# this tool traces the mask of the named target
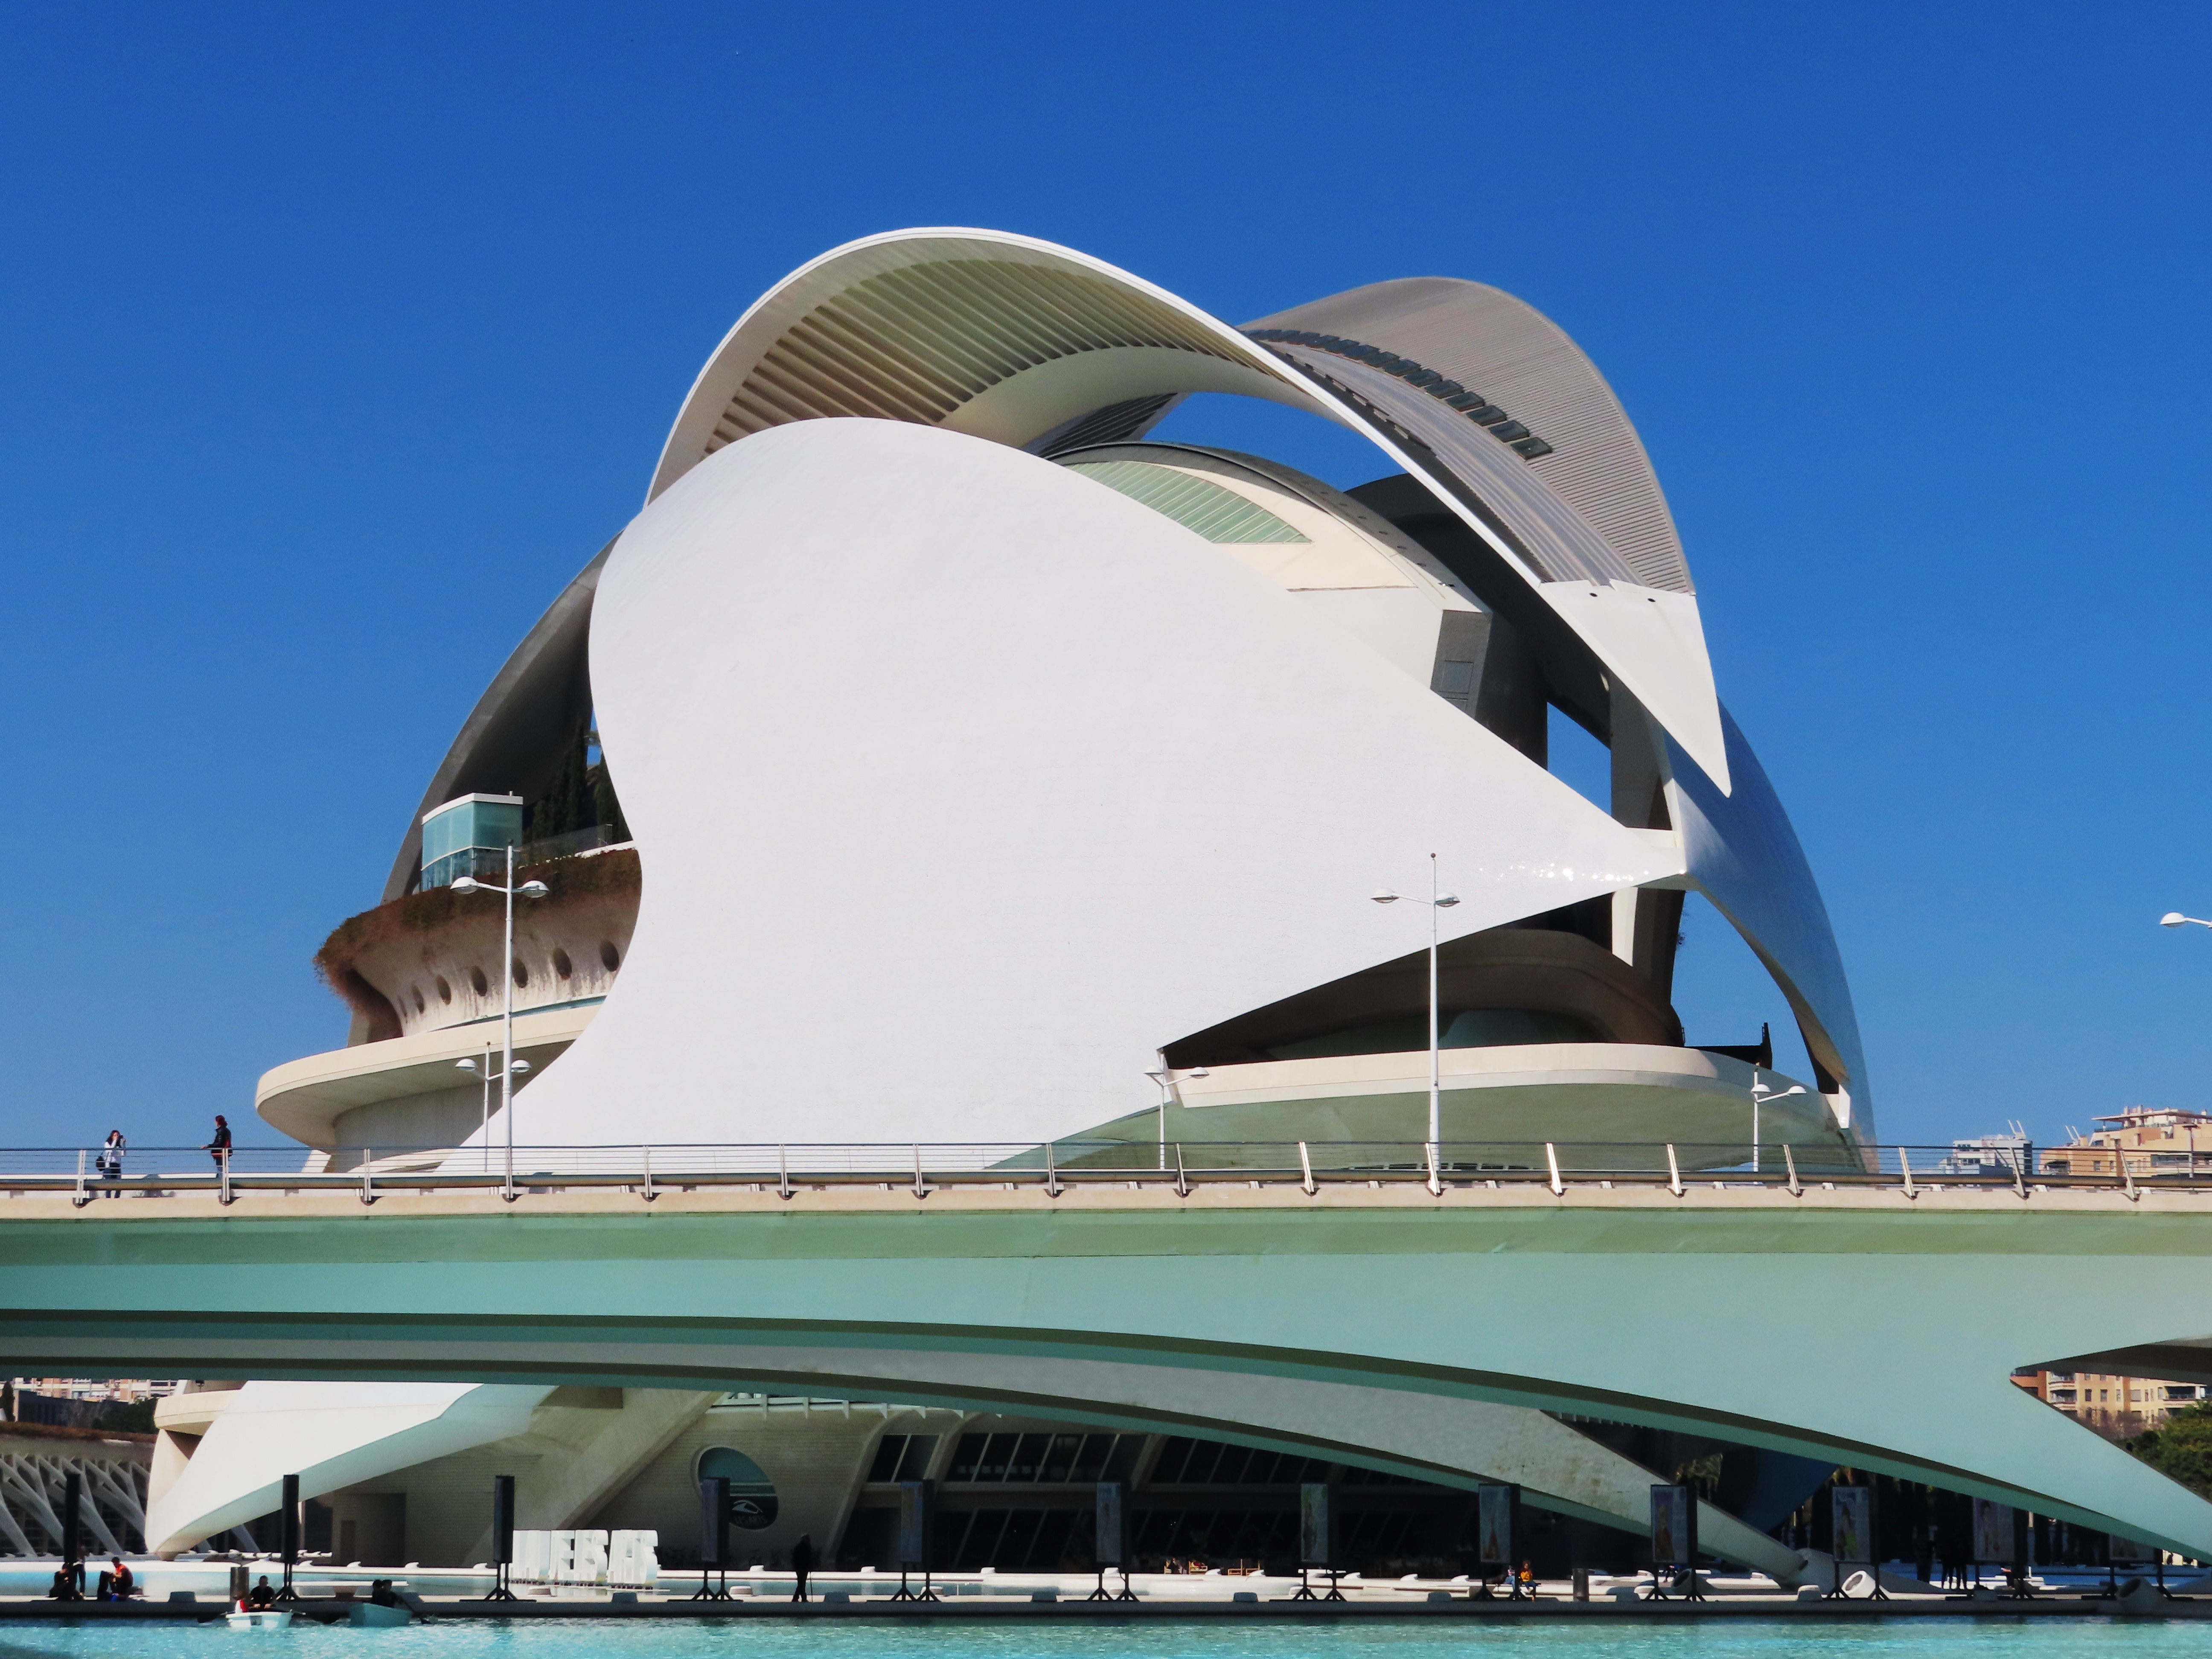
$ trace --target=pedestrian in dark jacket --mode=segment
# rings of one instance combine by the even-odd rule
[[[807,1601],[807,1581],[816,1565],[815,1551],[809,1534],[803,1534],[791,1551],[791,1564],[797,1582],[793,1599],[796,1601]]]
[[[232,1148],[232,1133],[223,1115],[216,1115],[215,1118],[215,1128],[213,1139],[202,1148],[210,1152],[219,1173],[227,1164]]]

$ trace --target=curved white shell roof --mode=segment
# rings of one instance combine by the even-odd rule
[[[1729,780],[1714,683],[1686,566],[1643,452],[1603,381],[1554,325],[1497,290],[1467,283],[1408,296],[1388,283],[1299,308],[1320,313],[1333,307],[1378,332],[1389,326],[1474,364],[1520,365],[1527,409],[1559,418],[1548,453],[1528,460],[1456,410],[1370,364],[1287,343],[1267,346],[1163,289],[1087,255],[1033,239],[978,229],[912,229],[861,240],[820,257],[784,280],[746,312],[702,371],[670,434],[647,495],[653,500],[708,456],[741,437],[795,421],[855,416],[934,426],[1017,447],[1048,447],[1056,435],[1109,440],[1137,434],[1182,395],[1201,391],[1243,393],[1311,410],[1367,434],[1394,465],[1420,479],[1543,597],[1724,793]]]

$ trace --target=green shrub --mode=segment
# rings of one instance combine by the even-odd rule
[[[2118,1443],[2127,1451],[2172,1480],[2206,1498],[2212,1498],[2212,1401],[2189,1406],[2169,1414],[2159,1428]]]

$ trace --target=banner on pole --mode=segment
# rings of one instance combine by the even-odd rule
[[[1484,1485],[1477,1489],[1477,1560],[1483,1565],[1513,1565],[1520,1536],[1519,1515],[1522,1489],[1516,1484]]]
[[[1300,1487],[1300,1564],[1301,1567],[1334,1568],[1337,1520],[1333,1486],[1324,1483],[1309,1483]]]
[[[1978,1498],[1973,1500],[1973,1560],[1978,1564],[2008,1567],[2021,1565],[2015,1559],[2014,1513],[2012,1506]]]
[[[1832,1529],[1831,1555],[1840,1563],[1875,1565],[1877,1560],[1874,1526],[1874,1489],[1870,1487],[1838,1487],[1831,1488]]]
[[[929,1553],[934,1504],[934,1481],[910,1480],[898,1483],[901,1495],[897,1541],[897,1565],[903,1568],[927,1568],[931,1565]]]
[[[1096,1538],[1095,1556],[1097,1565],[1102,1568],[1121,1566],[1124,1558],[1124,1517],[1125,1486],[1121,1481],[1098,1482],[1096,1488]]]
[[[1697,1551],[1695,1496],[1691,1487],[1682,1485],[1655,1485],[1650,1487],[1650,1544],[1654,1567],[1694,1565]]]

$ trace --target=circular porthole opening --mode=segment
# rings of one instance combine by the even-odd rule
[[[514,984],[519,988],[526,988],[530,982],[530,976],[526,966],[521,962],[518,960],[512,964],[512,974]]]
[[[468,970],[468,977],[473,991],[479,998],[488,994],[489,985],[487,978],[481,968],[472,966]]]
[[[552,953],[551,962],[554,971],[560,978],[566,979],[571,977],[573,973],[573,963],[564,949],[556,947]]]
[[[434,981],[436,990],[441,1003],[450,1004],[453,997],[452,988],[449,981],[442,975],[437,975]]]
[[[622,955],[611,941],[602,941],[599,949],[600,958],[606,970],[611,973],[619,969]]]
[[[427,1003],[420,986],[410,987],[411,998],[416,1012],[420,1014],[426,1011]]]
[[[730,1522],[734,1526],[744,1530],[762,1530],[774,1525],[778,1511],[778,1500],[775,1487],[757,1462],[732,1448],[718,1446],[703,1449],[697,1459],[694,1480],[702,1486],[709,1478],[722,1477],[730,1480]]]

